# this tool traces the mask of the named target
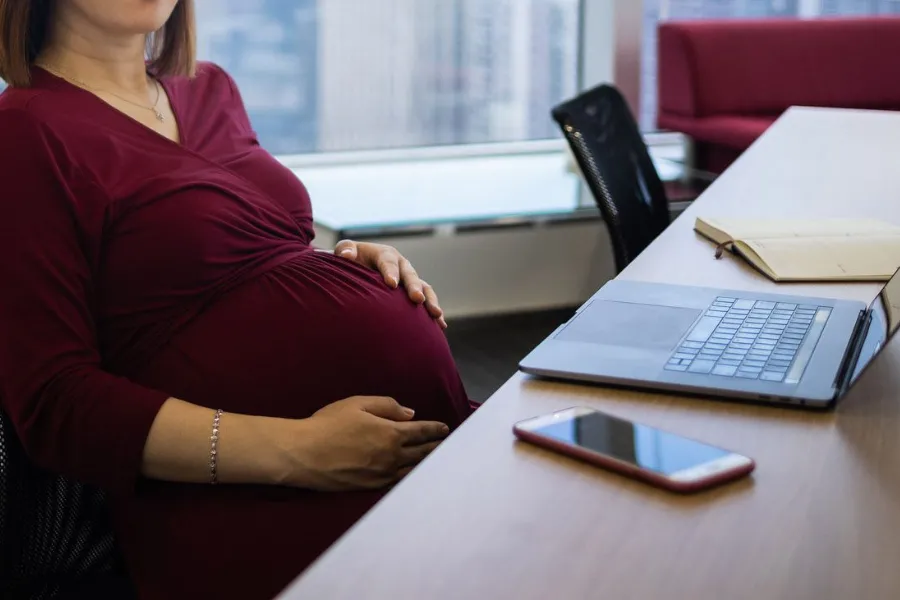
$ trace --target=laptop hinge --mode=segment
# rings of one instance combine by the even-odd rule
[[[834,386],[837,391],[836,397],[841,397],[849,387],[857,363],[865,341],[871,321],[872,311],[868,309],[861,312],[852,333],[848,347],[835,379]]]

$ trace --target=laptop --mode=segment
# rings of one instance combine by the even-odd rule
[[[799,296],[755,293],[619,280],[611,281],[598,292],[573,317],[520,362],[522,372],[545,377],[820,408],[830,408],[848,389],[896,332],[900,323],[900,274],[895,274],[869,306],[860,302]]]

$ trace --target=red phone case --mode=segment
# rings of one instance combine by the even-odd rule
[[[520,428],[516,425],[513,429],[515,436],[522,440],[598,466],[657,486],[677,493],[689,493],[701,491],[742,477],[752,472],[756,466],[751,458],[749,464],[694,481],[688,482],[679,482],[664,476],[580,447],[563,443]]]

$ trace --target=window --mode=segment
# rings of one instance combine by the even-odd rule
[[[641,125],[646,130],[655,130],[656,108],[656,31],[658,23],[662,20],[691,19],[792,17],[803,17],[900,14],[900,0],[644,0],[644,23],[641,76]]]
[[[579,0],[198,0],[199,56],[220,63],[237,81],[262,144],[275,154],[362,150],[536,140],[557,136],[548,114],[552,105],[577,92]]]

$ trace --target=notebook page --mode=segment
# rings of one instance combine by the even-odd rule
[[[726,234],[728,239],[737,240],[766,240],[776,238],[843,237],[880,235],[889,236],[893,235],[900,237],[900,227],[882,221],[871,219],[823,219],[819,220],[781,219],[711,219],[703,218],[702,221]]]
[[[778,281],[822,281],[833,280],[888,281],[900,265],[900,236],[869,235],[865,237],[805,237],[753,240],[743,240],[745,244],[763,260]]]

